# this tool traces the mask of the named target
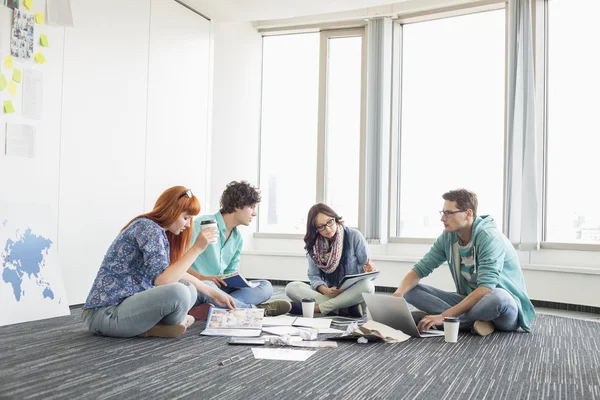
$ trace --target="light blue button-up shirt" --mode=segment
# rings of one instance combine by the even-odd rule
[[[193,269],[203,275],[208,276],[214,276],[226,274],[238,271],[239,267],[240,256],[243,244],[243,240],[237,228],[232,229],[229,239],[226,242],[226,235],[227,229],[221,213],[218,212],[213,215],[206,215],[198,217],[194,219],[192,239],[191,244],[193,244],[201,230],[201,222],[205,220],[216,220],[218,225],[219,235],[216,243],[208,245],[205,251],[196,259],[192,265]]]

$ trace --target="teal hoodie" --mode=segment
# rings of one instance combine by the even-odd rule
[[[508,239],[499,231],[495,222],[492,217],[486,215],[476,217],[472,229],[472,240],[474,251],[475,270],[477,274],[477,284],[491,289],[502,288],[512,295],[517,305],[519,313],[519,326],[526,332],[531,332],[529,325],[536,315],[533,305],[527,295],[525,283],[516,251]],[[422,278],[427,276],[443,263],[447,261],[458,293],[467,295],[474,291],[466,283],[460,272],[460,258],[458,246],[458,235],[454,232],[444,232],[437,239],[427,254],[418,262],[414,265],[413,270]]]

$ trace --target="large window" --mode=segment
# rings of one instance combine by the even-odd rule
[[[350,31],[329,31],[314,33],[263,37],[263,71],[260,184],[263,195],[259,215],[259,231],[270,233],[305,233],[308,209],[319,200],[326,203],[343,216],[349,226],[358,226],[359,175],[361,128],[362,51],[363,29]]]
[[[548,4],[548,52],[547,139],[546,241],[569,243],[600,243],[600,188],[596,178],[598,167],[597,157],[600,146],[600,134],[597,121],[600,108],[600,53],[598,49],[598,29],[596,23],[597,17],[600,13],[600,0],[549,0]]]
[[[442,209],[443,201],[441,195],[451,189],[466,188],[475,192],[479,199],[478,215],[491,214],[501,229],[503,216],[504,150],[505,10],[497,10],[463,16],[403,25],[402,46],[400,134],[400,175],[399,206],[396,229],[396,236],[414,238],[436,238],[443,230],[438,211]]]

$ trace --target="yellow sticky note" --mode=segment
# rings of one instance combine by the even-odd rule
[[[16,96],[17,90],[17,85],[13,82],[11,81],[8,86],[8,91],[13,97]]]
[[[38,12],[35,13],[35,23],[40,24],[44,24],[44,17],[42,13],[38,11]]]
[[[4,101],[4,109],[5,113],[12,113],[15,111],[13,106],[12,101],[8,100],[9,101]]]
[[[6,79],[4,75],[2,73],[0,76],[0,91],[4,90],[4,89],[8,84]]]
[[[15,82],[20,83],[22,78],[22,74],[21,70],[15,68],[13,71],[13,75],[12,80]]]
[[[5,56],[4,59],[4,68],[7,69],[12,69],[13,67],[13,60],[12,56]]]
[[[49,46],[48,39],[46,35],[41,34],[40,37],[40,42],[41,46],[47,47]]]
[[[33,9],[32,8],[33,2],[32,0],[24,0],[24,3],[23,3],[25,7],[29,10]]]
[[[46,62],[46,60],[44,56],[41,52],[37,52],[34,56],[35,60],[40,64],[42,64]]]

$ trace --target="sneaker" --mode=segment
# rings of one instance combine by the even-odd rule
[[[362,306],[361,304],[357,304],[350,306],[348,309],[348,314],[352,317],[363,317],[363,313]]]
[[[205,303],[198,306],[191,308],[188,312],[188,314],[197,320],[203,321],[206,320],[211,306],[213,306],[213,305],[209,303]]]
[[[183,324],[170,325],[162,324],[158,324],[153,327],[147,331],[139,335],[141,337],[157,337],[172,338],[177,337],[184,333],[187,329],[187,325]]]
[[[184,322],[183,323],[186,327],[187,328],[188,328],[193,325],[194,321],[195,323],[195,318],[191,315],[186,315],[186,318]]]
[[[476,320],[473,325],[472,332],[480,336],[486,336],[492,333],[495,329],[495,325],[490,321],[486,321]]]
[[[293,305],[289,301],[285,300],[273,300],[273,301],[257,305],[258,308],[262,308],[265,310],[264,315],[267,316],[276,316],[280,315],[285,314],[291,311]]]

